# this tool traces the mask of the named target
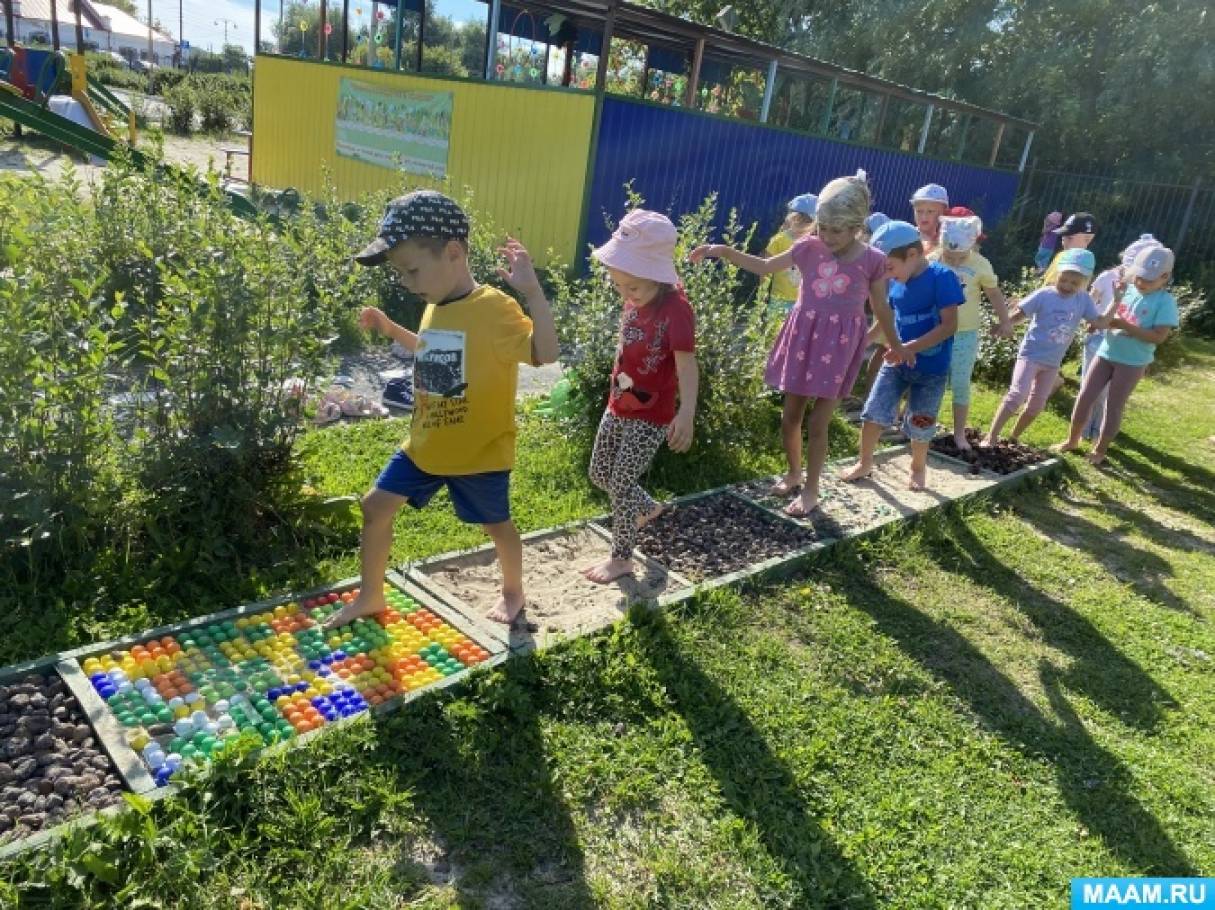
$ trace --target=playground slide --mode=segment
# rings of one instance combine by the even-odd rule
[[[50,112],[40,105],[28,100],[7,83],[0,82],[0,117],[10,119],[70,148],[107,160],[111,159],[119,143],[106,132],[97,132],[73,121]],[[234,211],[241,216],[256,216],[258,211],[255,205],[248,199],[240,194],[228,192],[227,197]],[[137,164],[146,164],[146,156],[141,152],[132,148],[129,153]],[[167,172],[175,172],[173,166],[162,164],[158,167]]]

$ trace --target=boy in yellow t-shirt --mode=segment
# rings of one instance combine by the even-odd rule
[[[510,267],[498,273],[527,303],[530,319],[512,297],[475,281],[468,266],[469,219],[453,200],[435,191],[421,190],[394,199],[387,208],[376,239],[354,258],[362,266],[388,264],[398,273],[402,285],[428,303],[416,334],[391,321],[379,308],[369,307],[360,312],[360,325],[388,336],[415,353],[415,405],[410,435],[362,500],[361,593],[325,622],[329,629],[384,610],[383,581],[389,557],[394,516],[406,503],[421,509],[442,486],[448,487],[458,518],[481,525],[494,542],[503,574],[502,596],[487,616],[509,625],[523,607],[522,543],[509,511],[509,480],[515,453],[515,398],[519,363],[544,364],[557,360],[558,343],[553,316],[525,247],[510,237],[500,251]]]
[[[788,211],[780,230],[771,237],[765,251],[765,256],[774,257],[789,250],[795,241],[814,231],[817,206],[817,195],[806,193],[789,200]],[[795,267],[773,273],[769,288],[769,307],[771,312],[783,316],[790,312],[797,301],[800,285],[800,275]]]

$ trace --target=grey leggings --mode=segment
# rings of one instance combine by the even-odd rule
[[[647,471],[654,456],[665,439],[666,427],[639,419],[618,417],[605,410],[595,441],[589,471],[590,480],[598,487],[608,492],[612,501],[613,559],[630,559],[638,536],[637,522],[641,516],[653,512],[657,504],[639,485],[638,480]]]
[[[1136,386],[1147,370],[1146,366],[1132,366],[1113,362],[1097,356],[1091,362],[1085,372],[1082,388],[1074,406],[1071,422],[1072,432],[1087,425],[1103,391],[1109,390],[1105,412],[1095,450],[1103,454],[1119,432],[1126,404]]]

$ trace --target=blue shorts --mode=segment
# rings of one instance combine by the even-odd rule
[[[449,491],[456,515],[464,522],[481,525],[501,523],[510,520],[509,488],[510,470],[463,475],[434,475],[421,470],[403,450],[398,450],[376,480],[375,488],[405,497],[413,507],[419,509],[425,506],[439,489],[446,485]]]
[[[904,418],[903,431],[913,441],[930,441],[937,433],[937,418],[947,381],[947,374],[926,374],[902,364],[895,366],[883,363],[861,414],[862,421],[893,427],[896,421],[899,402],[904,392],[908,393],[908,404]]]

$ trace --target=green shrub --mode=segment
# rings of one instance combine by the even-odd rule
[[[165,92],[164,101],[169,110],[168,128],[174,132],[187,136],[193,129],[198,101],[192,86],[189,81],[183,81]]]
[[[185,70],[167,68],[153,70],[150,80],[151,94],[163,96],[165,92],[181,83],[188,75]]]
[[[724,262],[689,265],[686,254],[711,238],[717,202],[715,194],[706,199],[696,212],[683,216],[678,223],[677,266],[697,320],[697,355],[700,377],[694,448],[686,455],[675,455],[663,447],[653,468],[660,483],[696,471],[702,466],[741,462],[746,452],[772,444],[771,408],[763,401],[763,373],[769,349],[765,304],[746,291],[749,286],[740,270]],[[573,279],[556,270],[551,275],[555,285],[554,305],[563,357],[579,408],[571,429],[583,438],[587,452],[606,403],[611,371],[618,342],[622,304],[603,267],[593,262],[589,277]],[[746,247],[751,232],[744,232],[732,213],[720,242]],[[642,198],[633,195],[630,207],[642,205]]]
[[[1171,289],[1178,303],[1181,331],[1186,334],[1215,340],[1215,265],[1204,265],[1198,269],[1195,284],[1184,283],[1175,286]]]

